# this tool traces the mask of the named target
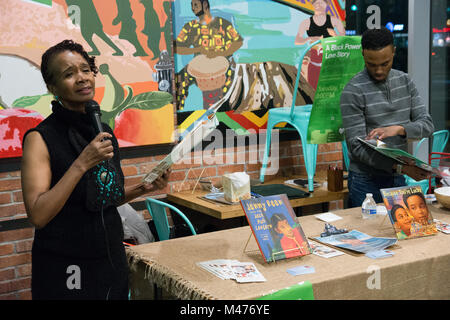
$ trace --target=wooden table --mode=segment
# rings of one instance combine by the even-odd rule
[[[152,299],[154,282],[171,296],[182,299],[204,299],[235,300],[253,299],[296,284],[302,281],[310,281],[316,299],[450,299],[450,236],[439,232],[437,235],[400,241],[392,249],[395,253],[393,257],[382,259],[371,259],[362,254],[356,255],[345,254],[337,257],[327,259],[311,254],[303,257],[281,260],[275,263],[265,263],[253,237],[246,249],[246,243],[252,234],[248,226],[136,246],[126,249],[131,268],[130,281],[133,298]],[[266,282],[240,284],[233,280],[223,280],[200,268],[196,263],[215,259],[234,259],[243,262],[253,262],[266,279]],[[360,208],[353,208],[334,212],[343,218],[333,223],[337,228],[355,229],[375,237],[396,237],[389,219],[382,216],[367,220],[361,218]],[[313,216],[307,216],[297,218],[307,237],[317,236],[323,231],[324,223]],[[289,275],[285,270],[302,265],[306,265],[315,267],[315,273],[296,276]],[[450,210],[441,208],[437,205],[430,208],[434,218],[450,223]]]
[[[175,204],[221,220],[229,219],[239,217],[243,217],[244,213],[239,203],[231,205],[216,203],[200,198],[208,193],[207,191],[199,190],[195,190],[194,192],[190,191],[177,192],[167,194],[167,200]],[[290,202],[293,208],[323,203],[327,203],[331,201],[339,200],[343,200],[348,196],[348,191],[345,180],[343,190],[339,192],[329,192],[326,187],[322,186],[314,189],[314,192],[310,193],[310,196],[305,198],[291,199]],[[288,178],[275,178],[265,183],[267,184],[280,184],[289,179],[297,179],[301,177],[292,177]],[[292,186],[307,192],[307,188]],[[318,182],[324,182],[319,177]]]

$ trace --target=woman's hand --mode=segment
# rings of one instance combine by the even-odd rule
[[[168,180],[170,173],[170,168],[161,176],[151,183],[142,182],[138,184],[130,186],[125,186],[125,196],[122,204],[130,201],[138,197],[140,197],[150,192],[163,189],[167,186]]]
[[[82,168],[83,171],[87,171],[91,168],[105,160],[111,159],[114,155],[112,143],[113,142],[109,139],[112,138],[111,134],[105,132],[101,132],[87,145],[76,160],[74,164],[75,164]]]
[[[170,175],[170,169],[168,169],[164,174],[156,179],[156,180],[149,184],[150,183],[143,183],[143,185],[142,187],[145,193],[163,189],[167,186],[168,182],[168,179]]]

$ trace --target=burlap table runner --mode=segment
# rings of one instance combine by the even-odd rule
[[[178,299],[253,299],[307,280],[312,282],[315,299],[450,299],[450,235],[439,233],[433,236],[399,241],[392,249],[395,253],[393,257],[382,259],[371,259],[362,254],[351,255],[347,254],[328,259],[313,255],[283,260],[273,263],[265,263],[258,249],[253,236],[246,247],[251,231],[249,226],[136,246],[127,249],[134,284],[141,282],[155,283]],[[196,263],[215,259],[234,259],[243,262],[253,262],[268,281],[259,283],[238,283],[233,280],[223,280],[197,266]],[[333,212],[344,219],[331,223],[338,228],[355,229],[373,236],[382,237],[395,237],[394,231],[388,217],[381,216],[368,220],[362,220],[359,207]],[[307,237],[317,236],[323,231],[324,223],[313,216],[299,217],[300,223]],[[289,275],[285,270],[300,265],[306,265],[315,267],[315,273],[298,276]],[[430,206],[433,217],[450,223],[450,211],[437,206]],[[141,292],[140,298],[153,298]],[[374,282],[373,276],[379,276],[378,280]]]

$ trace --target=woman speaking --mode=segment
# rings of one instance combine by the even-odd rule
[[[28,131],[23,139],[22,176],[22,189],[25,207],[30,221],[36,228],[32,251],[32,299],[128,299],[128,267],[123,242],[123,229],[117,206],[129,201],[148,192],[164,188],[167,184],[168,172],[151,184],[140,184],[124,188],[124,177],[121,169],[118,144],[110,127],[102,123],[103,132],[98,133],[85,109],[87,102],[91,103],[95,93],[95,76],[98,70],[95,64],[95,58],[88,55],[81,45],[67,39],[45,51],[42,57],[41,72],[48,89],[56,98],[52,103],[52,113],[35,128]]]

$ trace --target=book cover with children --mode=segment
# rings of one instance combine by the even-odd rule
[[[306,255],[311,253],[311,249],[304,233],[297,219],[286,195],[278,195],[241,200],[241,204],[264,259],[267,262],[272,262],[278,260]]]
[[[421,187],[419,185],[415,186],[408,186],[384,189],[380,189],[390,220],[394,228],[397,238],[400,240],[425,236],[434,235],[438,232],[431,213],[428,207]]]

